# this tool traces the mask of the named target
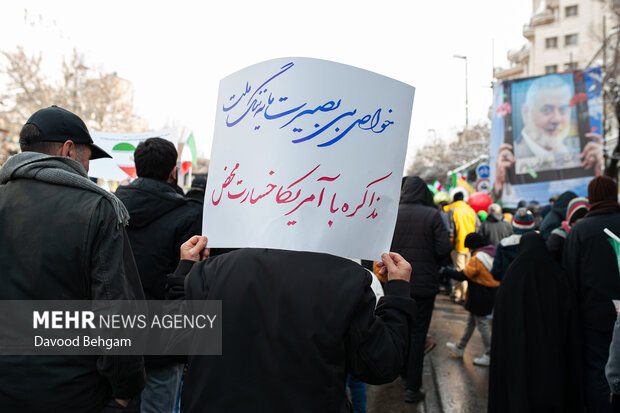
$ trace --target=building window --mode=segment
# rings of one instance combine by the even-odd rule
[[[565,36],[565,46],[576,45],[577,45],[578,39],[578,35],[576,34],[570,34]]]
[[[557,37],[553,37],[549,38],[546,38],[545,41],[545,47],[548,49],[553,48],[557,48]]]
[[[577,70],[577,63],[575,62],[572,62],[564,64],[564,70],[566,71],[570,71]]]
[[[574,6],[569,6],[565,8],[565,17],[570,17],[577,16],[578,14],[578,6],[576,5],[572,5]]]
[[[545,72],[546,74],[557,73],[557,65],[548,65],[550,66],[545,66]]]

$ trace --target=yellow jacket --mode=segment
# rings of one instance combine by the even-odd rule
[[[460,200],[444,206],[444,210],[448,215],[449,221],[452,228],[451,235],[451,239],[454,245],[454,249],[459,252],[467,252],[470,250],[464,246],[464,242],[467,235],[468,234],[476,231],[477,223],[477,216],[475,212],[468,204]]]

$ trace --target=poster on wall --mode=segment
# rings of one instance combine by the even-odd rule
[[[602,160],[602,147],[601,138],[602,122],[601,73],[600,68],[593,68],[583,71],[576,71],[494,83],[494,94],[490,150],[490,179],[492,183],[492,195],[506,206],[515,207],[520,200],[537,202],[548,205],[550,196],[571,190],[582,196],[587,195],[587,186],[592,177],[601,172]]]
[[[380,254],[389,250],[397,213],[401,178],[406,152],[414,93],[414,88],[401,82],[351,66],[311,58],[282,58],[259,63],[228,76],[220,82],[215,128],[204,208],[203,231],[212,247],[264,247],[329,253],[351,258],[380,259]]]
[[[103,158],[91,161],[88,174],[91,177],[117,181],[122,181],[128,179],[135,179],[137,176],[133,156],[135,150],[139,143],[149,138],[158,137],[165,139],[173,143],[176,148],[178,141],[177,131],[170,129],[163,129],[163,130],[141,133],[113,133],[93,131],[91,133],[94,143],[110,154],[112,158]]]

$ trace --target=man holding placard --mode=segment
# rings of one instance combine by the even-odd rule
[[[345,382],[347,373],[364,382],[378,384],[394,380],[404,365],[415,301],[409,296],[410,265],[399,254],[388,253],[395,224],[414,93],[409,85],[360,69],[316,59],[288,58],[263,62],[230,75],[220,82],[214,139],[204,205],[203,234],[208,235],[210,248],[242,248],[195,265],[187,277],[192,262],[183,261],[167,285],[185,285],[185,298],[223,301],[223,355],[219,357],[190,357],[182,398],[185,411],[346,412]],[[343,257],[378,260],[381,255],[389,279],[376,309],[370,274],[359,265]],[[207,241],[196,236],[186,249],[201,250]],[[198,253],[183,258],[199,261]]]

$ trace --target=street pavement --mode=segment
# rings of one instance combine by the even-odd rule
[[[473,359],[483,354],[484,350],[479,332],[476,330],[469,343],[462,359],[451,355],[446,346],[446,342],[458,342],[466,324],[468,313],[461,305],[452,303],[448,297],[440,294],[437,298],[429,332],[437,345],[426,357],[424,362],[423,391],[427,394],[424,402],[410,404],[404,402],[404,391],[396,381],[382,386],[368,386],[368,413],[484,413],[487,409],[488,387],[488,367],[473,366]]]

